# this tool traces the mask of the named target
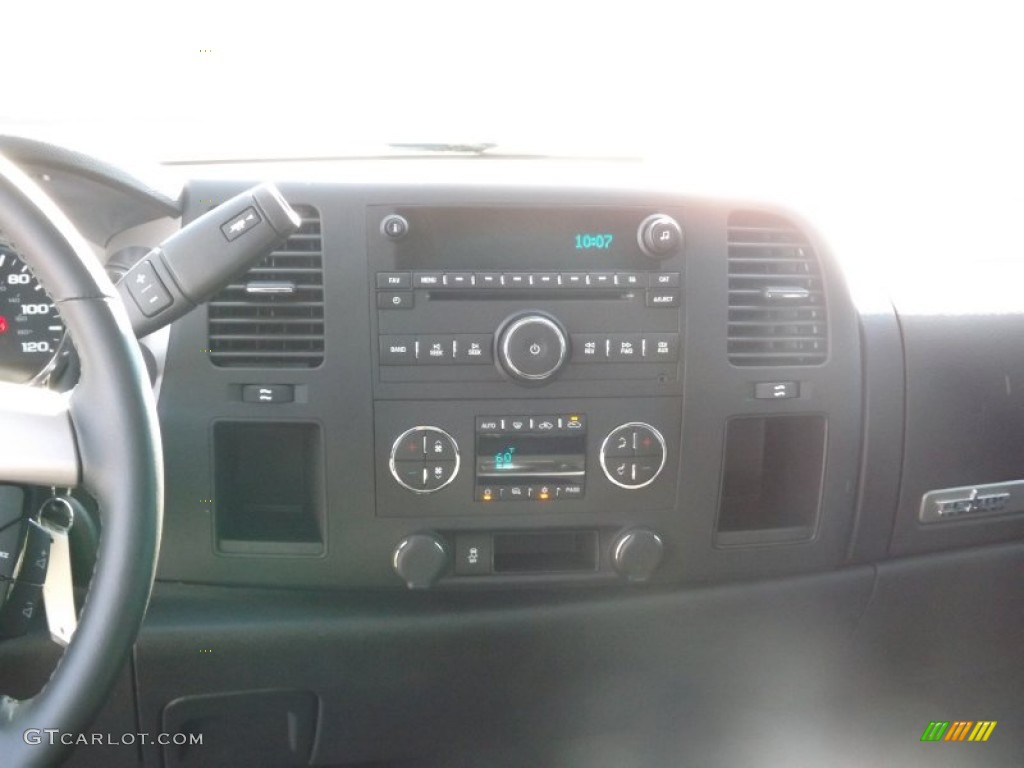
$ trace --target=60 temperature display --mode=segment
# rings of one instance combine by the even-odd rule
[[[23,382],[32,378],[45,368],[56,352],[64,333],[64,325],[54,304],[17,254],[9,245],[0,243],[0,381]]]

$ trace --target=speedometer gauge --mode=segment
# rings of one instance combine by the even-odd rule
[[[23,382],[31,379],[45,369],[54,356],[63,337],[65,328],[54,304],[13,248],[0,242],[0,381]]]

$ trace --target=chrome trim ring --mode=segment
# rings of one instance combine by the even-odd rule
[[[599,453],[599,461],[606,478],[615,485],[626,490],[637,490],[647,487],[659,477],[667,461],[667,447],[663,436],[658,429],[645,422],[629,422],[620,425],[609,432],[602,442]],[[606,449],[610,439],[621,430],[631,428],[644,428],[650,431],[658,441],[661,449],[661,462],[652,477],[642,483],[634,484],[623,483],[613,477],[613,474],[609,471],[606,461]]]
[[[454,437],[443,429],[433,426],[415,426],[402,433],[394,442],[391,449],[389,460],[389,469],[396,482],[404,488],[419,495],[424,495],[436,492],[448,486],[459,473],[461,463],[459,446]],[[413,487],[404,482],[398,474],[396,464],[396,454],[400,444],[408,437],[417,433],[421,433],[425,439],[428,433],[432,433],[448,439],[452,443],[454,454],[454,469],[450,477],[442,484],[436,488],[426,489]],[[424,452],[423,459],[424,464],[428,461]]]
[[[502,331],[501,360],[503,364],[514,377],[530,381],[543,381],[551,376],[560,369],[565,362],[567,355],[567,342],[565,334],[561,327],[552,320],[544,316],[531,314],[520,318],[514,321]],[[528,374],[518,369],[512,361],[509,351],[509,347],[511,336],[524,326],[530,324],[540,324],[548,327],[554,332],[559,342],[559,356],[557,361],[548,371],[538,374]]]

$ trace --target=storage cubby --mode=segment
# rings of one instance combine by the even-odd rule
[[[218,552],[232,554],[268,554],[317,555],[323,553],[324,531],[324,487],[322,442],[319,425],[310,423],[276,422],[219,422],[214,426],[215,486],[214,508]]]
[[[759,417],[735,417],[727,425],[725,456],[715,542],[720,546],[767,543],[807,539],[813,536],[820,506],[825,458],[826,419],[820,415],[788,415]]]

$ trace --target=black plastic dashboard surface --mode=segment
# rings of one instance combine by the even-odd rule
[[[654,581],[700,581],[835,567],[843,561],[852,527],[862,429],[861,362],[858,320],[836,264],[809,226],[782,212],[807,241],[790,261],[799,261],[812,246],[822,274],[816,289],[827,299],[828,355],[820,365],[738,367],[729,360],[730,298],[741,262],[728,243],[730,214],[749,207],[643,193],[587,189],[281,183],[288,200],[319,212],[323,257],[324,362],[313,368],[212,365],[205,307],[173,326],[160,402],[167,458],[168,498],[160,578],[211,583],[289,586],[401,586],[391,567],[397,543],[417,531],[468,532],[575,530],[601,532],[596,581],[612,580],[611,548],[620,532],[638,527],[658,531],[666,553]],[[449,486],[431,495],[412,494],[393,482],[387,460],[392,443],[405,429],[430,424],[453,434],[464,452],[471,448],[477,416],[536,416],[583,413],[590,422],[585,500],[483,505],[476,499],[470,461]],[[254,515],[292,514],[310,499],[303,541],[270,536],[250,547],[218,537],[227,501],[216,497],[217,462],[214,435],[233,423],[265,426],[268,456],[275,452],[274,425],[298,427],[305,432],[313,491],[256,507]],[[573,346],[568,365],[541,386],[523,386],[491,364],[383,366],[381,337],[448,344],[476,335],[492,341],[504,319],[523,313],[541,313],[562,323]],[[474,274],[584,274],[602,282],[593,293],[546,290],[539,284],[520,294],[498,291],[486,300],[472,290],[453,301],[449,286],[409,285],[407,311],[380,304],[379,273],[466,273]],[[615,487],[598,468],[601,440],[617,423],[650,422],[666,437],[665,466],[651,486],[635,493]],[[402,211],[415,227],[419,211],[460,211],[477,228],[446,267],[445,227],[432,231],[433,245],[423,264],[409,264],[379,228],[384,216]],[[648,214],[672,214],[686,234],[683,250],[660,261],[642,256],[635,237],[617,258],[574,248],[576,234],[624,239]],[[806,416],[827,424],[820,486],[794,490],[794,479],[770,480],[772,452],[789,451]],[[607,350],[627,352],[665,333],[678,336],[678,359],[645,361],[609,360],[584,365],[582,351],[588,334]],[[185,222],[241,189],[242,183],[196,181],[187,190]],[[761,442],[738,453],[746,474],[725,473],[728,425],[737,419]],[[672,306],[651,304],[656,288],[613,281],[679,275]],[[240,396],[246,387],[283,386],[296,393],[291,402],[247,402]],[[778,509],[795,492],[810,511],[798,519],[759,517],[759,505]],[[537,232],[522,234],[522,260],[514,259],[518,228],[530,226],[524,210],[537,211]],[[485,234],[504,209],[517,231],[492,231],[493,252]],[[484,583],[565,579],[542,573],[514,577],[490,576]],[[774,400],[754,396],[780,383],[799,396]],[[781,294],[796,278],[783,274],[767,288]],[[735,514],[720,523],[723,489]],[[593,268],[565,269],[580,258],[602,261]],[[455,578],[449,569],[441,586],[481,581]],[[562,255],[543,250],[554,238],[566,246]],[[481,224],[471,216],[487,210]]]

